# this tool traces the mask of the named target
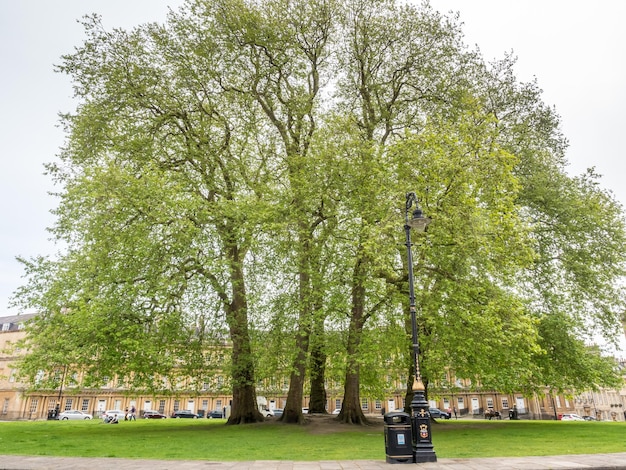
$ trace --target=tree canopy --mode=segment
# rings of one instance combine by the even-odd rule
[[[433,221],[425,234],[414,237],[421,373],[431,384],[447,387],[441,371],[499,391],[586,388],[615,383],[610,361],[584,345],[591,340],[615,341],[624,305],[625,229],[622,209],[591,169],[580,177],[567,174],[566,143],[555,110],[543,103],[537,83],[519,83],[514,74],[515,59],[508,56],[490,65],[464,43],[459,19],[436,12],[427,2],[416,5],[390,0],[189,0],[177,11],[171,11],[165,24],[143,24],[131,30],[103,30],[98,15],[84,18],[86,40],[57,67],[73,79],[77,109],[62,116],[68,137],[59,157],[47,167],[60,189],[53,234],[63,246],[57,257],[23,260],[28,282],[16,293],[16,301],[41,312],[30,328],[21,372],[33,385],[42,386],[41,371],[81,370],[85,386],[101,383],[104,377],[119,374],[129,390],[174,390],[182,384],[193,391],[219,370],[228,372],[234,398],[231,424],[262,420],[256,408],[255,385],[259,379],[290,376],[284,421],[300,422],[302,397],[309,376],[311,403],[322,407],[326,373],[342,378],[344,389],[343,422],[363,423],[359,393],[383,393],[385,371],[406,375],[411,370],[406,257],[402,242],[406,192],[415,191],[422,209]],[[208,353],[228,340],[231,357],[225,362]]]

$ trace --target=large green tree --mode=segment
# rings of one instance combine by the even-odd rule
[[[244,96],[235,96],[221,86],[220,51],[208,31],[192,33],[182,17],[171,15],[169,29],[150,24],[131,32],[102,30],[97,16],[86,21],[88,39],[59,69],[73,76],[81,102],[76,114],[64,116],[71,134],[58,164],[49,169],[64,187],[55,232],[67,245],[67,253],[55,263],[56,276],[47,292],[33,292],[32,302],[46,313],[37,320],[29,341],[37,346],[38,338],[55,334],[48,317],[55,317],[69,334],[88,345],[80,357],[74,357],[71,366],[92,373],[111,375],[115,373],[131,380],[134,387],[148,386],[166,376],[173,387],[185,375],[200,383],[207,370],[216,368],[204,360],[213,333],[221,333],[226,323],[232,344],[231,379],[233,390],[233,411],[229,423],[251,422],[261,418],[256,406],[253,360],[249,336],[248,303],[244,265],[270,169],[264,147],[256,143],[255,117]],[[191,52],[201,47],[201,54]]]
[[[621,207],[600,187],[593,171],[576,178],[566,174],[565,143],[556,113],[543,103],[536,83],[518,83],[511,57],[486,65],[478,52],[465,47],[458,19],[438,14],[426,2],[418,6],[391,0],[217,0],[190,0],[163,25],[145,24],[131,31],[103,29],[97,16],[85,18],[86,41],[58,67],[73,78],[78,107],[62,118],[69,136],[57,163],[48,166],[61,191],[54,234],[62,243],[58,258],[24,260],[29,281],[18,293],[19,301],[42,312],[31,328],[22,371],[38,387],[59,371],[83,371],[85,387],[117,374],[129,389],[174,390],[181,385],[193,390],[227,365],[234,399],[230,424],[262,420],[256,408],[256,382],[275,373],[290,377],[283,421],[302,422],[301,407],[309,375],[312,410],[324,411],[324,375],[343,376],[344,398],[340,421],[363,424],[360,392],[383,394],[387,376],[380,370],[400,368],[411,377],[406,255],[403,229],[406,192],[415,191],[425,213],[434,220],[426,233],[414,239],[421,373],[427,383],[442,385],[442,371],[500,391],[581,388],[611,383],[609,364],[583,343],[600,334],[610,340],[624,306],[625,229]],[[232,345],[230,362],[216,366],[208,352],[227,337]]]

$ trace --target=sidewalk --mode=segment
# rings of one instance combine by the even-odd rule
[[[402,470],[402,468],[420,470],[541,470],[556,469],[560,470],[601,469],[626,469],[626,453],[615,454],[592,454],[557,456],[504,458],[439,459],[438,462],[417,464],[388,464],[383,461],[370,460],[302,462],[294,461],[258,461],[236,462],[219,462],[200,460],[141,460],[114,458],[91,458],[23,456],[0,455],[0,470],[81,470],[86,469],[109,470],[166,470],[173,469],[180,470],[276,470]]]

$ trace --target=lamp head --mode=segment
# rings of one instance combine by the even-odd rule
[[[412,218],[407,222],[408,226],[415,229],[419,232],[424,232],[431,221],[431,219],[423,216],[423,212],[417,205],[416,208],[413,212]]]

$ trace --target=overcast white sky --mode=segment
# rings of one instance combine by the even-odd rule
[[[71,87],[67,77],[53,72],[53,64],[60,64],[60,56],[73,50],[84,38],[82,27],[75,21],[85,14],[95,12],[101,14],[105,26],[130,28],[145,21],[164,21],[168,5],[177,10],[184,0],[0,0],[0,156],[0,316],[20,313],[8,307],[8,298],[22,282],[22,266],[14,259],[18,255],[27,257],[53,253],[55,249],[46,230],[54,221],[49,212],[57,203],[47,193],[54,188],[44,173],[43,163],[53,161],[64,138],[58,124],[57,112],[72,111]],[[603,177],[603,187],[612,190],[619,201],[626,205],[626,185],[621,181],[626,164],[620,133],[625,132],[626,88],[626,29],[622,24],[626,14],[626,0],[597,0],[592,3],[561,0],[431,0],[432,6],[443,12],[459,11],[463,22],[467,44],[479,46],[486,59],[501,58],[506,51],[513,51],[518,57],[517,77],[522,80],[538,79],[539,86],[544,90],[544,102],[555,106],[562,118],[563,130],[571,144],[568,157],[574,175],[593,165]]]

